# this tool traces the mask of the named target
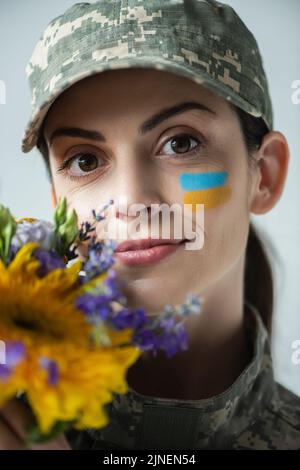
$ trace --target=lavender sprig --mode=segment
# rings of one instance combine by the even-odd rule
[[[190,315],[200,314],[201,310],[201,300],[192,294],[188,294],[186,302],[175,309],[170,305],[166,306],[162,315],[157,317],[153,320],[147,317],[143,308],[135,309],[123,308],[116,312],[111,304],[112,300],[119,297],[111,297],[103,294],[95,295],[89,292],[80,297],[76,303],[77,307],[85,313],[88,322],[94,325],[95,331],[93,335],[99,339],[99,325],[103,334],[103,321],[112,328],[119,330],[126,328],[132,328],[134,331],[132,342],[134,344],[144,351],[149,351],[156,355],[158,350],[163,350],[168,358],[172,357],[180,350],[187,350],[188,346],[188,335],[185,326],[185,322]],[[177,321],[178,316],[181,320]]]
[[[116,247],[116,243],[112,240],[105,241],[101,242],[96,242],[94,239],[93,242],[89,245],[88,250],[88,254],[87,259],[83,265],[83,269],[86,275],[85,282],[89,281],[96,276],[104,272],[108,271],[111,266],[115,263],[113,256],[114,251]]]
[[[110,199],[106,204],[102,206],[102,207],[97,214],[95,210],[92,209],[93,223],[87,222],[82,222],[80,228],[78,232],[78,243],[74,244],[73,248],[70,248],[66,254],[68,261],[78,257],[78,244],[79,244],[85,241],[91,240],[88,249],[88,258],[90,257],[96,261],[97,256],[101,255],[101,245],[98,245],[98,243],[103,244],[103,242],[96,242],[97,237],[94,235],[90,235],[95,232],[96,226],[97,223],[105,219],[105,217],[103,214],[110,205],[114,204],[114,200]],[[112,244],[112,240],[106,245]]]
[[[146,328],[136,332],[135,341],[143,350],[145,345],[147,350],[152,352],[155,356],[158,350],[163,350],[168,358],[170,358],[176,354],[179,350],[187,350],[188,346],[188,335],[185,326],[185,322],[189,316],[201,313],[202,309],[201,308],[202,300],[190,293],[187,296],[187,301],[183,304],[176,308],[175,308],[170,305],[165,305],[164,312],[161,316],[157,316]],[[178,317],[183,319],[180,321],[176,321],[177,316]],[[150,340],[151,336],[153,339],[152,344]]]

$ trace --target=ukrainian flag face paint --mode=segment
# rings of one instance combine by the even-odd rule
[[[213,208],[223,204],[229,200],[231,195],[231,188],[227,185],[228,173],[226,172],[212,172],[208,173],[184,173],[180,175],[180,186],[185,190],[184,199],[184,204],[192,204],[192,210],[194,213],[197,209],[196,204],[204,204],[205,209]]]

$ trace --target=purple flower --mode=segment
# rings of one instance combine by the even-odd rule
[[[196,296],[191,293],[190,292],[187,296],[187,301],[176,309],[178,314],[182,316],[187,316],[193,314],[197,314],[201,313],[202,309],[202,307],[203,299]]]
[[[40,244],[44,249],[49,250],[52,248],[55,236],[54,232],[54,228],[53,224],[47,221],[40,220],[36,220],[32,222],[26,221],[25,220],[17,224],[16,232],[11,241],[12,252],[16,252],[25,244],[29,242],[36,242]]]
[[[121,282],[117,279],[115,270],[111,269],[108,273],[108,274],[107,278],[103,281],[103,283],[107,288],[107,294],[106,294],[110,299],[112,301],[116,301],[120,302],[123,301],[125,302],[126,300],[120,290],[121,284]]]
[[[54,270],[60,268],[65,268],[65,264],[61,258],[54,251],[50,250],[50,251],[46,250],[43,248],[38,248],[34,250],[34,255],[36,259],[40,262],[40,266],[37,271],[38,276],[41,277],[45,276],[45,275]]]
[[[88,256],[87,260],[84,264],[83,269],[86,273],[86,281],[87,281],[102,273],[107,271],[115,262],[113,255],[115,244],[111,239],[107,242],[98,242],[90,244],[88,250]]]
[[[48,375],[48,384],[51,385],[56,385],[59,379],[59,375],[58,366],[56,362],[46,357],[39,357],[39,362],[42,368],[43,368],[47,371]]]
[[[162,329],[164,329],[169,330],[175,326],[176,321],[174,316],[168,316],[164,317],[164,316],[158,320],[158,326]]]
[[[25,353],[25,347],[23,343],[18,341],[9,341],[4,343],[5,347],[4,348],[4,363],[0,363],[0,379],[5,379],[9,377],[13,370],[15,366],[21,362],[24,357]]]
[[[137,331],[136,331],[133,337],[133,344],[135,344],[140,348],[143,350],[148,351],[155,351],[157,344],[157,336],[153,330],[151,329],[142,329]]]
[[[146,315],[144,309],[131,310],[127,308],[125,308],[117,312],[112,318],[111,321],[115,328],[119,329],[130,328],[139,329],[144,326],[147,321]]]
[[[180,350],[188,350],[188,335],[186,329],[182,323],[177,323],[173,329],[164,331],[158,336],[157,341],[157,348],[165,350],[167,357],[169,358],[173,356]]]
[[[102,320],[106,319],[112,312],[112,308],[110,304],[110,299],[105,295],[95,295],[88,293],[86,293],[76,299],[76,307],[85,313],[89,322],[93,323]]]

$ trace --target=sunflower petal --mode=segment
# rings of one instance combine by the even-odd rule
[[[32,257],[32,252],[40,245],[35,242],[30,242],[24,245],[17,253],[13,260],[10,264],[8,268],[9,273],[12,277],[16,275],[20,277],[20,274],[24,276],[30,276],[35,273],[40,265],[39,261]]]
[[[82,261],[80,260],[69,267],[63,268],[59,268],[49,272],[43,279],[44,283],[48,285],[50,291],[54,291],[58,295],[65,293],[70,289],[75,287],[78,280],[79,273],[81,269],[82,265]]]

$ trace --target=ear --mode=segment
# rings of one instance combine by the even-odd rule
[[[52,206],[55,210],[55,208],[57,204],[57,198],[55,192],[55,190],[52,184],[51,187],[51,194]]]
[[[288,169],[289,157],[289,149],[287,141],[285,137],[281,132],[275,131],[270,131],[264,138],[260,148],[255,155],[257,163],[255,171],[256,183],[252,195],[250,206],[250,211],[255,214],[263,214],[271,210],[278,201],[283,191]]]

